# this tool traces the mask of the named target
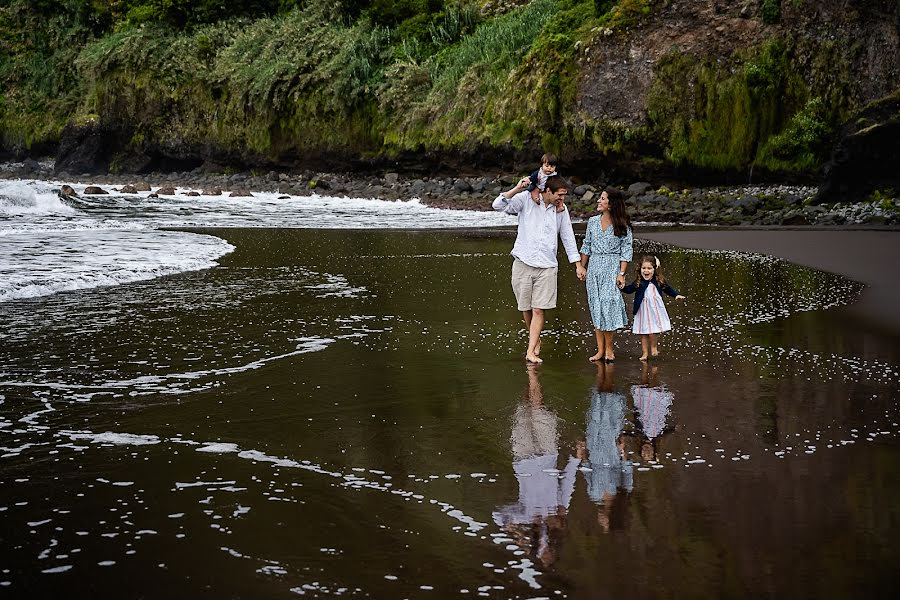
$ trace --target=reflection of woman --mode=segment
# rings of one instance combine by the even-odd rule
[[[642,385],[634,385],[631,389],[638,428],[642,436],[641,455],[644,460],[656,460],[658,438],[667,430],[667,419],[670,414],[674,399],[674,395],[663,386],[659,385],[657,379],[657,366],[649,366],[645,363],[642,370]]]
[[[631,491],[633,482],[632,464],[624,457],[624,439],[622,434],[625,422],[626,397],[612,389],[612,366],[598,365],[597,386],[592,392],[591,405],[587,415],[586,442],[590,471],[586,473],[588,494],[592,501],[609,505],[619,489]]]
[[[614,331],[626,327],[627,319],[624,302],[618,288],[625,285],[624,275],[628,263],[632,258],[632,231],[623,199],[619,196],[610,199],[605,190],[600,196],[597,206],[599,213],[588,220],[586,235],[581,250],[581,263],[587,265],[586,284],[588,301],[597,344],[597,351],[589,360],[612,362],[614,358]]]
[[[542,389],[535,369],[531,367],[528,374],[529,382],[526,399],[516,406],[511,437],[514,470],[519,486],[519,499],[516,503],[500,507],[493,514],[495,523],[511,534],[519,544],[531,551],[545,566],[555,561],[558,546],[566,526],[566,512],[573,492],[579,460],[574,457],[569,457],[562,471],[558,471],[558,417],[543,405]]]

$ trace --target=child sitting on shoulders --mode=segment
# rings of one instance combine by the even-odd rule
[[[621,291],[626,294],[635,293],[633,309],[633,333],[641,335],[642,349],[641,361],[646,361],[650,356],[654,357],[658,356],[658,334],[671,330],[671,324],[660,291],[678,299],[686,299],[667,283],[661,271],[659,259],[651,255],[644,255],[638,264],[634,281],[630,284],[623,287]]]
[[[551,153],[545,153],[541,159],[542,165],[529,176],[530,183],[527,189],[531,194],[533,201],[538,202],[539,194],[545,190],[547,180],[550,176],[557,175],[556,169],[557,157]],[[557,212],[561,212],[566,209],[561,202],[557,208]]]

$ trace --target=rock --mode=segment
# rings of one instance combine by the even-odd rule
[[[23,171],[30,173],[41,171],[41,165],[35,160],[30,158],[26,158],[23,162]]]
[[[171,187],[162,187],[157,190],[157,194],[160,195],[172,196],[176,194],[175,188]]]
[[[579,185],[573,190],[573,194],[580,197],[585,195],[584,194],[588,191],[588,186],[584,185]]]
[[[217,187],[213,188],[209,188],[202,191],[202,195],[209,196],[217,196],[222,194],[222,189]]]
[[[741,209],[743,214],[748,215],[755,213],[762,206],[762,201],[757,197],[750,195],[745,195],[733,201],[733,205]]]
[[[110,152],[118,145],[118,138],[114,132],[103,126],[95,119],[82,124],[69,123],[62,131],[54,168],[56,174],[64,171],[89,174],[108,172]]]
[[[456,179],[453,183],[453,187],[456,191],[460,192],[464,192],[471,191],[471,186],[469,182],[464,179]]]
[[[288,195],[280,195],[282,196],[278,196],[277,199],[282,200],[290,199],[292,197]]]
[[[741,18],[746,19],[752,17],[753,13],[751,6],[749,4],[745,4],[742,8],[739,14]]]
[[[134,185],[135,189],[139,192],[146,191],[151,191],[151,187],[148,182],[143,181],[135,184]]]
[[[228,197],[253,197],[253,195],[250,191],[246,190],[232,190]]]
[[[426,183],[421,180],[415,180],[410,187],[410,193],[414,196],[421,196],[425,192],[426,188]]]
[[[136,186],[129,184],[122,186],[119,191],[119,192],[123,193],[134,194],[138,193]]]
[[[150,193],[148,196],[148,198],[157,198],[159,197],[157,193]]]
[[[394,185],[398,183],[399,179],[399,174],[395,172],[389,172],[385,174],[384,179],[385,184],[390,185]]]
[[[189,191],[184,194],[185,196],[196,197],[202,195],[198,192],[194,191]]]
[[[84,193],[86,195],[104,195],[109,193],[107,191],[97,186],[89,186],[85,188]]]
[[[637,182],[632,184],[628,187],[627,192],[631,196],[644,194],[648,191],[653,189],[652,185],[646,182]]]
[[[586,190],[588,191],[585,191],[581,198],[582,202],[587,203],[588,203],[592,202],[595,196],[594,192],[590,190]]]
[[[78,198],[78,196],[74,189],[70,185],[62,185],[59,193],[63,196],[70,198]]]

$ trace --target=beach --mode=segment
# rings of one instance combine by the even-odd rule
[[[851,305],[838,310],[848,318],[864,323],[868,329],[886,329],[900,335],[900,311],[890,309],[900,295],[900,281],[896,276],[897,270],[893,263],[900,257],[900,230],[846,230],[837,228],[828,230],[781,229],[725,230],[674,230],[660,231],[644,230],[639,233],[640,237],[684,247],[714,250],[728,250],[759,253],[782,258],[793,263],[841,275],[866,286],[858,300]]]

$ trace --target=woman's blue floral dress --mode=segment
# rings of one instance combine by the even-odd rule
[[[579,252],[589,256],[586,281],[587,295],[592,321],[595,328],[604,331],[612,331],[626,327],[627,317],[624,301],[616,283],[621,261],[631,261],[633,253],[632,245],[633,235],[630,226],[623,237],[615,237],[612,223],[604,231],[601,227],[601,217],[597,214],[588,220],[586,236]]]

